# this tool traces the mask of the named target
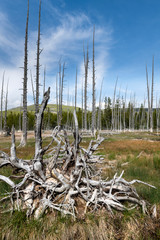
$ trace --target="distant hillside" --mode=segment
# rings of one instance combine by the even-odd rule
[[[48,103],[47,108],[50,108],[50,110],[52,113],[56,113],[57,112],[57,108],[56,104],[49,104]],[[71,112],[73,112],[74,108],[75,107],[71,106],[63,105],[62,108],[62,110],[66,112],[69,108],[70,113]],[[14,112],[18,112],[16,113],[20,112],[20,107],[18,107],[10,109],[7,111],[12,112],[10,111]],[[34,112],[35,110],[35,109],[34,105],[31,105],[27,107],[28,111],[31,112],[31,111]],[[47,112],[47,109],[46,110]]]

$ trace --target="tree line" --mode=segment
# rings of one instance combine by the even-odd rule
[[[113,109],[113,102],[110,97],[104,97],[104,108],[99,110],[99,107],[96,107],[95,112],[95,128],[101,130],[109,130],[122,131],[127,130],[131,131],[138,130],[148,130],[148,109],[141,104],[140,108],[135,108],[132,102],[129,102],[126,108],[124,106],[124,102],[120,102],[120,100],[116,98],[115,104]],[[5,123],[8,127],[9,132],[14,124],[16,130],[22,130],[22,124],[23,114],[20,110],[19,112],[9,111],[7,115],[6,124],[5,119],[4,113],[3,116],[2,127],[5,127]],[[57,117],[59,113],[51,113],[49,106],[44,113],[43,123],[42,126],[43,130],[50,130],[59,124]],[[86,128],[84,128],[85,124],[84,123],[85,119],[83,117],[85,111],[77,107],[76,111],[79,127],[80,129],[84,130],[92,130],[92,111],[87,111],[86,118],[87,119],[86,124],[87,122]],[[74,128],[73,112],[70,110],[66,111],[62,111],[61,122],[61,126],[65,127],[69,130]],[[35,130],[35,112],[30,110],[27,114],[27,130]],[[155,108],[153,111],[153,129],[158,131],[160,127],[159,118],[159,108]],[[100,117],[98,116],[100,112]]]

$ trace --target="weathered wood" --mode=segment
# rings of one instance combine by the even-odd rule
[[[29,14],[29,0],[28,1],[27,18],[26,23],[25,38],[24,55],[24,69],[23,86],[23,110],[22,127],[22,136],[21,145],[24,146],[26,145],[27,141],[27,90],[28,74],[28,30]]]
[[[120,211],[129,210],[140,205],[145,214],[147,211],[146,203],[141,199],[133,186],[134,183],[140,183],[155,188],[154,186],[139,180],[135,179],[129,182],[123,178],[124,171],[123,170],[119,177],[116,173],[112,180],[101,180],[100,169],[96,169],[95,162],[102,163],[102,157],[93,154],[104,139],[99,137],[95,140],[92,139],[87,149],[82,148],[79,144],[81,140],[79,136],[78,123],[75,110],[74,114],[75,130],[73,134],[75,139],[73,143],[70,143],[65,129],[61,131],[60,127],[56,127],[51,135],[52,139],[50,143],[46,147],[42,148],[42,138],[41,133],[43,114],[50,96],[50,87],[44,94],[42,104],[38,114],[36,114],[35,154],[35,158],[30,161],[25,161],[20,159],[16,156],[15,137],[15,131],[13,126],[12,131],[12,139],[11,152],[10,156],[0,151],[0,168],[8,164],[17,169],[23,171],[23,176],[20,175],[21,182],[16,184],[8,177],[0,175],[0,180],[5,182],[12,188],[12,192],[7,195],[12,196],[12,206],[18,210],[22,208],[27,210],[27,216],[34,215],[35,218],[39,218],[46,209],[49,208],[62,212],[64,214],[70,214],[75,218],[78,213],[76,209],[76,202],[78,198],[85,202],[84,207],[84,213],[90,210],[94,211],[104,206],[111,214],[113,214],[112,209]],[[43,155],[51,148],[52,152],[50,152],[51,156],[43,162]],[[128,208],[123,203],[127,201],[128,203]],[[156,215],[154,208],[152,216]],[[57,144],[57,146],[52,146],[53,142]]]

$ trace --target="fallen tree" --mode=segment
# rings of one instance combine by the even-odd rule
[[[42,138],[41,134],[43,114],[48,102],[50,95],[50,87],[47,92],[45,92],[39,113],[36,115],[35,138],[35,155],[33,159],[29,160],[24,160],[20,159],[16,156],[15,135],[15,130],[12,126],[12,143],[10,152],[10,156],[4,152],[0,152],[0,168],[10,164],[18,172],[23,173],[16,177],[22,180],[17,184],[11,179],[16,176],[7,177],[0,174],[0,180],[5,182],[11,187],[12,191],[3,198],[0,201],[5,201],[8,197],[12,200],[8,211],[27,209],[27,216],[34,215],[35,218],[39,218],[48,208],[62,212],[64,214],[69,214],[75,217],[82,211],[82,205],[84,214],[87,210],[94,211],[103,207],[112,213],[112,208],[121,211],[134,208],[138,205],[142,207],[143,212],[146,213],[147,209],[145,201],[141,199],[133,186],[134,183],[142,183],[154,188],[154,186],[139,180],[126,181],[123,177],[123,171],[119,177],[116,173],[112,180],[103,180],[101,177],[101,170],[96,168],[96,163],[103,163],[103,158],[101,156],[93,154],[104,139],[101,137],[91,141],[87,149],[80,146],[81,138],[79,133],[77,117],[75,111],[74,114],[75,129],[73,133],[74,141],[70,142],[65,129],[59,126],[54,129],[51,136],[52,138],[50,143],[46,146],[42,148]],[[44,158],[44,154],[47,154],[47,158]],[[129,203],[126,206],[125,202]]]

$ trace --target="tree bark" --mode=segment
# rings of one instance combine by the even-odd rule
[[[28,30],[29,14],[29,0],[28,1],[27,17],[26,24],[25,39],[24,56],[24,70],[23,87],[23,110],[22,127],[22,136],[21,145],[24,146],[26,145],[27,141],[27,90],[28,74]]]
[[[95,84],[96,86],[95,77],[95,52],[94,47],[95,31],[95,27],[94,25],[93,34],[93,67],[92,72],[93,70],[92,75],[92,134],[94,137],[95,131],[95,108],[96,104],[95,93]]]
[[[41,52],[40,47],[40,29],[41,25],[40,27],[41,23],[41,0],[39,2],[39,16],[38,29],[38,33],[37,48],[37,57],[36,72],[36,98],[35,113],[36,115],[39,111],[39,89],[40,85],[39,81],[40,69],[40,56]]]

